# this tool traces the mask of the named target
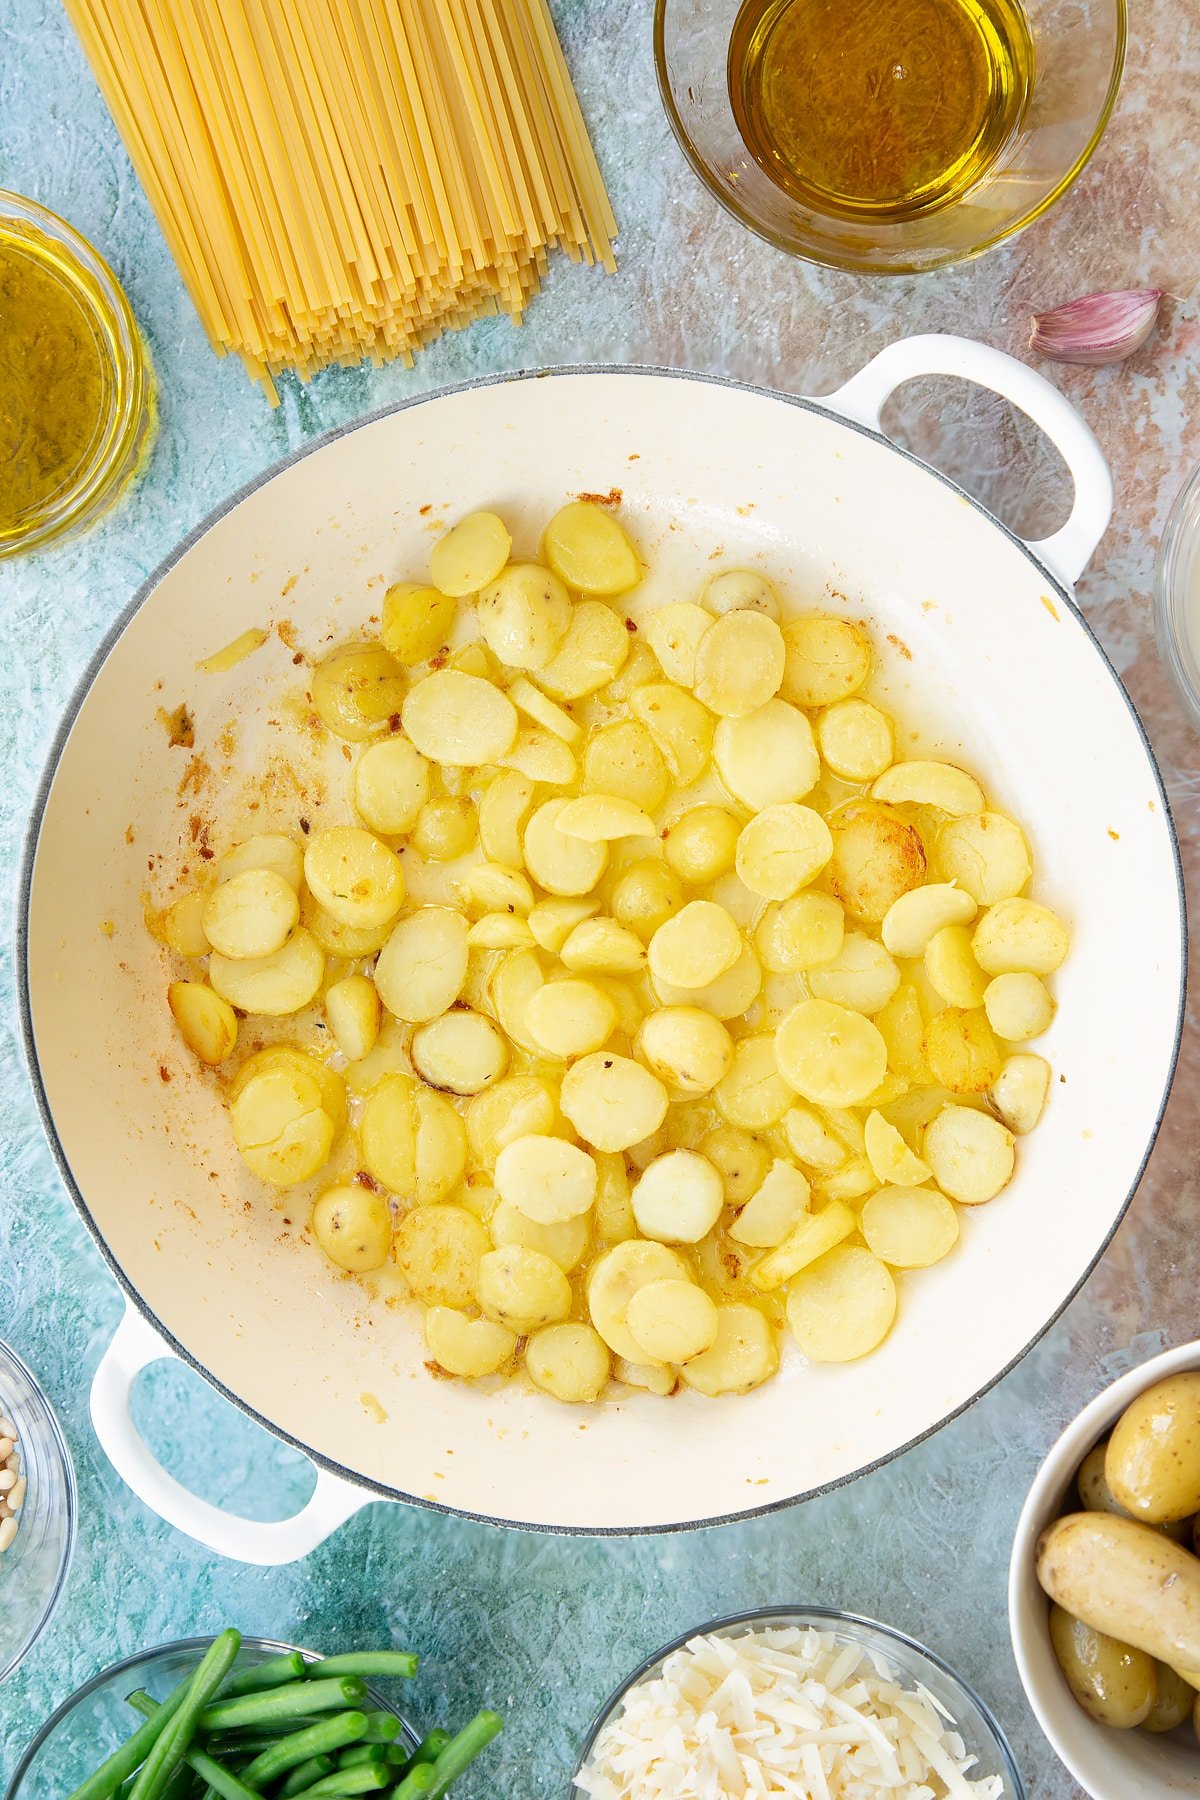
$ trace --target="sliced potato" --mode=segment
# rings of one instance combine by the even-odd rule
[[[681,1366],[680,1375],[688,1386],[710,1398],[729,1393],[744,1393],[771,1378],[778,1368],[779,1352],[770,1323],[757,1307],[743,1302],[728,1302],[717,1307],[717,1335],[710,1347]],[[734,613],[732,617],[758,615]]]
[[[925,1130],[924,1154],[939,1188],[952,1199],[968,1205],[982,1204],[994,1198],[1011,1179],[1015,1163],[1012,1131],[988,1114],[962,1105],[946,1105]]]
[[[380,1000],[373,982],[363,975],[350,975],[332,984],[326,991],[324,1003],[327,1024],[340,1052],[351,1062],[359,1061],[372,1050],[378,1038],[381,1012]]]
[[[755,934],[755,944],[764,965],[775,974],[800,973],[831,962],[841,951],[845,934],[845,916],[843,906],[831,894],[806,891],[766,908]]]
[[[784,674],[784,639],[777,623],[756,611],[738,610],[720,616],[701,639],[696,651],[694,694],[711,711],[723,717],[738,718],[754,712],[777,694]]]
[[[647,858],[636,862],[623,871],[613,886],[611,894],[611,909],[614,917],[637,934],[643,941],[647,941],[662,924],[680,909],[683,903],[682,884],[674,871],[656,859]]]
[[[623,838],[655,835],[655,826],[652,818],[631,801],[622,797],[597,793],[590,793],[578,799],[568,801],[558,816],[558,829],[569,836],[577,837],[589,842],[604,842]]]
[[[585,747],[583,785],[585,793],[610,795],[626,800],[649,815],[656,812],[665,799],[670,782],[668,769],[650,731],[638,719],[625,719],[603,727],[592,735]]]
[[[570,836],[558,829],[558,819],[570,802],[561,798],[544,802],[534,811],[525,828],[523,842],[525,864],[534,880],[551,894],[562,896],[587,895],[604,874],[608,855],[605,845]]]
[[[591,1322],[602,1338],[617,1355],[636,1363],[643,1363],[649,1359],[629,1330],[628,1311],[633,1297],[642,1287],[661,1281],[689,1280],[687,1267],[679,1253],[660,1243],[632,1238],[616,1244],[593,1264],[587,1278],[586,1297]]]
[[[724,1025],[701,1008],[678,1006],[658,1009],[648,1014],[641,1024],[634,1045],[637,1054],[659,1078],[673,1088],[687,1094],[704,1094],[716,1087],[730,1068],[734,1052],[732,1040]]]
[[[486,1228],[473,1213],[458,1205],[434,1204],[417,1206],[403,1216],[395,1232],[394,1258],[412,1293],[426,1305],[459,1308],[472,1304],[482,1284],[482,1263],[492,1253]]]
[[[195,889],[181,895],[167,910],[163,922],[163,934],[168,947],[177,954],[195,959],[208,955],[211,946],[203,927],[203,916],[208,898],[208,889]]]
[[[786,657],[782,688],[784,698],[795,705],[808,708],[829,706],[856,693],[869,676],[872,660],[870,640],[862,627],[834,616],[815,614],[793,619],[783,629]]]
[[[729,1235],[736,1241],[753,1248],[775,1249],[785,1241],[808,1211],[811,1194],[810,1184],[796,1165],[785,1159],[776,1158],[759,1186],[729,1229]]]
[[[849,698],[835,703],[822,712],[817,722],[816,734],[821,756],[834,774],[847,781],[866,782],[876,778],[888,768],[893,758],[893,729],[891,720],[879,709],[859,698]]]
[[[268,869],[279,875],[298,893],[303,881],[303,846],[283,832],[267,832],[253,835],[241,842],[221,860],[218,870],[219,880],[225,881],[248,870]]]
[[[325,970],[325,956],[315,939],[304,927],[298,927],[281,949],[271,955],[258,958],[227,959],[214,951],[209,960],[209,981],[221,997],[242,1012],[273,1017],[286,1016],[300,1011],[311,1003],[319,991]]]
[[[777,592],[768,578],[753,570],[734,568],[720,571],[709,577],[701,593],[701,603],[711,612],[720,616],[727,612],[744,610],[757,611],[778,622],[783,613]]]
[[[551,1083],[543,1077],[524,1074],[505,1077],[473,1098],[466,1111],[466,1133],[474,1160],[485,1169],[492,1170],[499,1153],[507,1144],[526,1134],[548,1135],[553,1132],[557,1118],[557,1094]]]
[[[452,1010],[417,1026],[413,1033],[410,1052],[415,1069],[430,1086],[462,1095],[475,1095],[500,1078],[507,1068],[509,1049],[507,1042],[493,1021],[471,1010]]]
[[[581,735],[581,727],[565,710],[543,693],[527,677],[519,676],[512,681],[507,691],[514,706],[537,725],[553,734],[569,745],[576,743]]]
[[[771,1166],[771,1154],[760,1138],[737,1127],[721,1126],[708,1132],[697,1146],[700,1153],[717,1168],[722,1177],[727,1205],[743,1207],[765,1180]]]
[[[272,868],[249,868],[219,883],[208,895],[202,913],[202,930],[212,948],[224,957],[236,960],[267,957],[282,948],[299,920],[299,904],[295,888]]]
[[[865,1101],[879,1085],[887,1070],[887,1049],[883,1038],[873,1022],[857,1013],[827,1001],[813,1000],[800,1002],[783,1019],[776,1034],[775,1053],[781,1075],[801,1097],[819,1105],[850,1107]]]
[[[516,769],[504,769],[494,776],[484,791],[478,806],[478,834],[485,853],[489,859],[506,867],[519,868],[523,865],[523,830],[534,800],[534,782]]]
[[[474,846],[477,830],[477,816],[472,802],[466,796],[446,795],[432,797],[421,808],[411,831],[410,845],[425,861],[444,862],[453,861],[465,855]]]
[[[657,928],[648,945],[649,965],[655,979],[684,990],[699,990],[713,982],[736,963],[743,948],[743,941],[734,921],[725,909],[710,901],[692,901]]]
[[[801,711],[781,699],[772,698],[747,715],[719,720],[713,740],[714,759],[720,781],[734,798],[755,810],[803,799],[816,783],[820,773],[820,762],[810,722]]]
[[[982,812],[985,805],[983,790],[974,778],[957,766],[943,761],[915,759],[895,763],[876,780],[871,791],[873,798],[891,805],[914,805],[927,807],[954,817]]]
[[[860,1228],[869,1250],[892,1268],[923,1268],[941,1261],[956,1244],[959,1234],[958,1214],[949,1200],[935,1189],[921,1185],[885,1185],[867,1199],[860,1214]]]
[[[972,941],[973,952],[980,967],[993,976],[1009,973],[1051,974],[1063,963],[1069,947],[1068,934],[1060,919],[1047,907],[1025,899],[1009,898],[989,907],[976,927]]]
[[[596,914],[600,906],[599,899],[592,897],[563,896],[538,901],[529,912],[529,926],[534,940],[540,948],[555,954],[559,953],[577,925]]]
[[[534,902],[533,892],[528,880],[519,870],[492,862],[482,862],[471,867],[463,878],[462,888],[468,901],[489,910],[521,914],[529,914]]]
[[[594,982],[569,978],[546,982],[531,995],[525,1011],[525,1029],[547,1056],[560,1059],[574,1058],[599,1050],[608,1040],[617,1026],[617,1007],[612,997]]]
[[[400,712],[404,729],[420,754],[442,765],[474,767],[497,761],[511,750],[517,738],[518,724],[517,712],[505,693],[485,679],[448,668],[433,671],[408,691]]]
[[[953,1093],[982,1094],[992,1086],[1000,1074],[1002,1055],[985,1013],[981,1010],[946,1008],[932,1017],[927,1025],[922,1047],[923,1057],[935,1080]]]
[[[495,1185],[502,1199],[509,1201],[524,1215],[539,1225],[559,1225],[589,1212],[597,1194],[597,1168],[590,1153],[557,1137],[530,1134],[510,1140],[498,1154],[495,1166]]]
[[[396,854],[371,833],[360,828],[343,826],[315,833],[308,839],[304,859],[305,878],[314,899],[324,910],[347,926],[369,930],[383,926],[397,915],[406,893],[402,864]]]
[[[434,545],[430,558],[430,572],[435,587],[444,595],[457,598],[476,593],[486,584],[495,580],[503,569],[510,553],[512,540],[503,520],[490,511],[479,511],[467,515],[448,530]]]
[[[893,955],[911,958],[923,957],[930,940],[945,927],[968,924],[976,916],[977,906],[971,896],[951,883],[932,883],[917,887],[903,894],[894,902],[883,918],[881,932],[883,943]]]
[[[689,602],[678,602],[661,606],[651,613],[644,626],[644,635],[669,681],[690,689],[694,683],[696,655],[701,641],[713,624],[713,615],[700,606]]]
[[[886,949],[877,940],[860,933],[846,933],[837,955],[808,970],[808,986],[813,996],[867,1015],[879,1013],[894,996],[900,985],[900,971]]]
[[[320,719],[334,735],[348,742],[364,742],[384,732],[390,720],[400,714],[405,700],[405,679],[400,665],[382,644],[350,643],[332,651],[313,671],[311,685],[313,702]]]
[[[646,728],[663,758],[674,780],[683,787],[698,780],[706,768],[712,752],[714,729],[712,715],[692,695],[674,684],[650,681],[630,694],[630,711]]]
[[[718,1315],[716,1305],[702,1289],[690,1280],[672,1279],[652,1282],[637,1289],[629,1302],[627,1320],[630,1333],[647,1358],[680,1365],[710,1348],[718,1335]]]
[[[705,886],[714,882],[734,866],[739,835],[739,822],[727,808],[708,804],[691,808],[676,819],[664,834],[664,852],[667,863],[683,883],[693,886]]]
[[[553,571],[532,563],[511,563],[477,593],[476,610],[482,639],[500,662],[512,668],[537,671],[551,661],[565,640],[572,617],[571,600],[564,585]]]
[[[564,506],[552,517],[544,533],[542,552],[549,564],[570,588],[587,595],[616,595],[626,592],[641,580],[641,565],[632,544],[616,518],[593,502],[579,500]]]
[[[1028,1052],[1007,1057],[991,1091],[991,1102],[1004,1125],[1017,1135],[1027,1134],[1037,1124],[1045,1105],[1049,1090],[1051,1072],[1050,1065],[1041,1057]]]
[[[538,671],[538,684],[561,702],[578,699],[595,692],[613,679],[622,668],[629,654],[629,635],[617,614],[601,600],[583,599],[572,608],[570,625],[558,652]]]
[[[852,801],[836,809],[827,820],[833,845],[827,881],[833,893],[854,916],[871,923],[880,923],[897,900],[924,882],[927,856],[918,830],[890,808],[873,801]]]
[[[185,1044],[201,1062],[214,1066],[224,1061],[236,1047],[238,1028],[237,1017],[229,1003],[202,982],[185,981],[171,983],[168,988],[168,1004]]]
[[[410,666],[428,659],[449,644],[455,621],[456,607],[454,599],[440,592],[436,587],[401,581],[389,587],[384,598],[381,629],[381,639],[386,649],[399,663]]]
[[[316,1174],[328,1159],[336,1137],[335,1123],[324,1106],[322,1087],[316,1071],[305,1069],[302,1056],[291,1060],[257,1067],[231,1092],[230,1119],[235,1144],[253,1174],[273,1186],[289,1187]]]
[[[537,1250],[551,1258],[564,1273],[570,1273],[582,1262],[591,1241],[591,1219],[587,1212],[552,1224],[537,1224],[509,1200],[498,1200],[486,1221],[495,1247],[513,1244]]]
[[[976,962],[971,945],[972,933],[967,925],[946,925],[930,938],[924,951],[924,967],[931,986],[946,1003],[957,1007],[974,1008],[983,1004],[988,978]]]
[[[866,1155],[879,1182],[905,1188],[918,1187],[930,1178],[930,1168],[910,1148],[897,1128],[874,1109],[867,1117],[864,1132]]]
[[[1022,831],[1012,820],[996,812],[984,811],[949,819],[937,832],[935,849],[938,867],[947,880],[954,882],[983,907],[1019,895],[1031,873],[1030,853]]]
[[[1011,972],[995,976],[986,989],[983,1004],[990,1025],[997,1036],[1011,1042],[1023,1042],[1042,1035],[1053,1021],[1055,1010],[1054,1002],[1039,976],[1025,972]]]
[[[385,1195],[356,1183],[344,1183],[326,1190],[315,1200],[310,1221],[313,1236],[330,1261],[346,1272],[363,1273],[380,1268],[387,1261],[392,1245],[392,1220],[390,1207]]]
[[[433,1360],[448,1373],[467,1378],[478,1378],[499,1372],[512,1358],[516,1350],[517,1336],[515,1332],[489,1319],[474,1319],[453,1308],[435,1305],[427,1310],[424,1320],[426,1343]]]
[[[652,984],[656,996],[662,1005],[686,1004],[700,1007],[722,1021],[732,1020],[746,1013],[760,993],[763,981],[761,966],[753,949],[744,943],[736,961],[723,973],[700,988],[686,988],[664,979],[651,968]]]
[[[630,1148],[658,1130],[666,1114],[669,1097],[663,1084],[652,1072],[629,1058],[602,1051],[585,1056],[573,1064],[563,1079],[560,1098],[561,1110],[585,1142],[602,1151],[618,1151]]]
[[[742,1038],[734,1045],[732,1060],[728,1071],[715,1090],[714,1099],[723,1118],[730,1124],[749,1130],[762,1131],[779,1122],[794,1102],[794,1092],[779,1070],[774,1033],[762,1032]]]
[[[706,1236],[716,1223],[724,1206],[724,1186],[720,1174],[700,1153],[682,1149],[669,1151],[651,1161],[633,1187],[631,1198],[636,1223],[644,1238],[668,1244],[694,1243]]]
[[[430,794],[430,765],[406,738],[394,735],[368,746],[359,758],[354,774],[353,797],[355,812],[372,831],[389,835],[401,835],[411,829]]]
[[[380,952],[373,977],[383,1005],[397,1017],[417,1024],[446,1012],[461,993],[467,974],[469,953],[467,920],[457,910],[430,906],[417,909],[398,924]]]
[[[565,1322],[546,1326],[534,1332],[526,1348],[524,1365],[536,1386],[565,1404],[587,1404],[599,1398],[607,1383],[611,1366],[610,1352],[593,1327],[585,1322]]]
[[[815,1362],[841,1362],[855,1360],[874,1350],[890,1330],[896,1314],[896,1285],[886,1265],[868,1249],[839,1245],[801,1273],[792,1283],[787,1300],[787,1319],[801,1351]]]
[[[841,1200],[832,1199],[818,1211],[803,1214],[779,1246],[767,1252],[750,1270],[750,1280],[760,1291],[769,1292],[787,1282],[845,1240],[857,1227],[857,1218],[852,1209]]]

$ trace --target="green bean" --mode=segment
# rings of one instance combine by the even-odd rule
[[[352,1710],[317,1722],[301,1730],[276,1739],[271,1747],[263,1750],[249,1765],[244,1774],[247,1785],[261,1789],[299,1764],[315,1756],[340,1749],[359,1740],[367,1726],[367,1715],[361,1711]]]
[[[382,1744],[356,1743],[339,1753],[338,1767],[349,1767],[361,1762],[371,1761],[394,1767],[407,1765],[409,1758],[403,1747],[397,1744]]]
[[[213,1731],[246,1725],[266,1725],[318,1712],[357,1707],[366,1697],[366,1684],[357,1678],[341,1678],[290,1683],[262,1694],[250,1694],[216,1702],[205,1707],[198,1720],[203,1731]]]
[[[193,1748],[184,1755],[184,1763],[206,1783],[205,1800],[210,1793],[218,1800],[257,1800],[257,1790],[241,1780],[210,1755]],[[145,1690],[136,1690],[126,1697],[129,1704],[148,1717],[153,1717],[158,1710],[157,1705]]]
[[[228,1627],[215,1638],[194,1672],[183,1700],[175,1714],[159,1732],[142,1766],[129,1800],[160,1800],[165,1786],[187,1750],[204,1709],[229,1672],[241,1644],[240,1633]],[[157,1713],[149,1724],[159,1723]]]
[[[220,1690],[220,1699],[226,1699],[271,1689],[305,1677],[309,1666],[299,1652],[293,1651],[265,1661],[234,1675]]]
[[[371,1652],[354,1652],[323,1658],[314,1670],[323,1678],[344,1675],[366,1677],[391,1677],[410,1678],[417,1673],[418,1657],[413,1652],[384,1650]]]
[[[367,1729],[363,1734],[362,1741],[370,1743],[391,1742],[395,1740],[401,1728],[400,1720],[393,1714],[381,1710],[367,1713],[368,1724]]]
[[[130,1739],[99,1766],[88,1779],[69,1796],[69,1800],[108,1800],[141,1766],[165,1727],[181,1705],[190,1686],[190,1678],[178,1685],[160,1708],[154,1719],[140,1726]]]
[[[440,1800],[454,1782],[503,1728],[503,1721],[496,1713],[482,1709],[470,1723],[461,1730],[441,1752],[434,1765],[435,1780],[428,1790],[429,1800]]]
[[[422,1741],[412,1756],[413,1763],[433,1763],[451,1741],[453,1735],[447,1730],[439,1727],[433,1729]]]
[[[299,1800],[320,1800],[326,1796],[349,1796],[378,1791],[391,1785],[391,1772],[369,1764],[362,1764],[349,1769],[336,1769],[306,1789],[300,1791]]]
[[[302,1764],[294,1770],[280,1789],[280,1800],[291,1800],[292,1796],[299,1794],[323,1776],[332,1772],[336,1765],[332,1756],[321,1754]]]
[[[427,1762],[419,1763],[414,1762],[400,1784],[394,1789],[391,1800],[416,1800],[416,1796],[426,1796],[431,1790],[436,1779],[435,1765]]]

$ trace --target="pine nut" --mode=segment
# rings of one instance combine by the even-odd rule
[[[0,1463],[5,1463],[7,1459],[12,1453],[15,1447],[13,1438],[8,1436],[0,1437]]]
[[[6,1437],[16,1441],[18,1436],[17,1429],[14,1423],[6,1416],[0,1416],[0,1436]]]
[[[20,1477],[8,1494],[6,1503],[10,1513],[16,1513],[21,1509],[25,1496],[27,1483],[25,1477]]]
[[[6,1551],[12,1544],[17,1534],[17,1522],[15,1518],[9,1517],[0,1524],[0,1554]]]

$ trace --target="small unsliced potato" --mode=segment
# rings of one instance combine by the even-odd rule
[[[893,724],[885,713],[861,698],[851,698],[837,702],[823,711],[817,721],[816,734],[821,756],[834,774],[847,781],[866,782],[878,777],[893,762]]]
[[[1108,1484],[1105,1469],[1108,1440],[1103,1440],[1090,1451],[1077,1472],[1076,1483],[1084,1510],[1104,1512],[1124,1517],[1132,1516],[1117,1500]],[[1190,1516],[1180,1519],[1158,1523],[1154,1526],[1177,1542],[1193,1549],[1194,1521]]]
[[[316,997],[324,977],[325,956],[317,942],[305,928],[298,927],[281,949],[271,955],[258,958],[229,959],[213,951],[209,963],[209,979],[216,992],[242,1012],[275,1017],[288,1015],[302,1010]]]
[[[508,696],[488,680],[450,668],[436,669],[410,689],[399,711],[405,732],[421,754],[433,762],[454,767],[475,767],[496,761],[512,749],[518,733],[518,716]]]
[[[476,593],[486,584],[495,580],[507,561],[511,548],[511,537],[503,521],[491,511],[479,511],[466,516],[449,529],[435,544],[430,557],[430,570],[434,585],[442,594],[457,598]]]
[[[299,904],[294,887],[273,869],[252,867],[218,884],[208,895],[202,913],[202,927],[209,944],[222,956],[236,960],[270,956],[283,947],[299,919]]]
[[[1019,894],[1030,877],[1031,865],[1028,847],[1021,829],[1003,814],[985,811],[950,819],[939,829],[936,840],[936,860],[945,880],[955,882],[983,907]]]
[[[496,1159],[494,1178],[498,1194],[537,1224],[554,1226],[589,1213],[597,1192],[597,1169],[593,1157],[584,1150],[555,1136],[526,1135],[512,1140],[501,1149]]]
[[[958,1215],[948,1199],[931,1187],[889,1185],[881,1188],[866,1200],[860,1215],[860,1229],[869,1249],[892,1268],[920,1268],[933,1265],[946,1256],[956,1243],[959,1235]]]
[[[634,1046],[638,1055],[657,1076],[673,1088],[687,1094],[710,1093],[730,1069],[734,1053],[733,1042],[725,1026],[703,1009],[684,1006],[660,1008],[647,1015],[638,1032]]]
[[[315,1200],[310,1221],[315,1239],[330,1261],[347,1272],[362,1273],[380,1268],[387,1260],[392,1246],[392,1216],[386,1196],[357,1183],[345,1183],[326,1190]]]
[[[607,1384],[611,1367],[610,1351],[593,1327],[585,1322],[565,1322],[546,1326],[534,1332],[526,1348],[524,1364],[535,1385],[566,1404],[586,1404],[598,1399]]]
[[[724,787],[736,800],[756,811],[769,806],[802,800],[809,794],[820,776],[820,761],[811,725],[803,712],[782,700],[774,697],[750,713],[736,718],[721,718],[713,738],[713,752],[717,773]]]
[[[1043,1532],[1037,1548],[1036,1577],[1052,1601],[1093,1628],[1178,1669],[1200,1669],[1200,1559],[1148,1525],[1100,1513],[1086,1512],[1060,1517]]]
[[[806,891],[766,908],[755,934],[755,944],[764,965],[774,974],[800,973],[832,961],[841,951],[845,933],[844,907],[831,895],[812,891]]]
[[[1050,1066],[1042,1057],[1029,1053],[1012,1055],[1006,1059],[990,1094],[991,1103],[1006,1126],[1017,1135],[1024,1135],[1035,1127],[1043,1111],[1049,1090],[1051,1071]]]
[[[399,663],[408,666],[428,660],[450,643],[457,609],[454,598],[440,592],[437,587],[407,582],[392,584],[385,593],[382,616],[381,637],[384,646]]]
[[[724,1204],[724,1188],[720,1173],[697,1152],[679,1149],[667,1152],[650,1163],[632,1189],[632,1205],[638,1228],[646,1238],[669,1244],[696,1243],[708,1233],[718,1220]]]
[[[430,765],[406,738],[395,734],[370,745],[362,753],[355,769],[353,795],[355,811],[372,831],[389,835],[403,834],[411,829],[430,795]]]
[[[334,650],[313,670],[311,686],[313,703],[321,720],[335,736],[350,742],[365,742],[385,731],[390,719],[401,713],[407,687],[400,664],[381,643],[351,643]]]
[[[1054,972],[1064,961],[1069,945],[1067,930],[1052,910],[1031,900],[1006,899],[989,907],[976,926],[972,941],[973,952],[980,967],[993,976],[1013,972],[1026,972],[1043,976]]]
[[[886,1265],[868,1249],[838,1245],[795,1277],[788,1291],[787,1320],[801,1351],[815,1362],[846,1362],[867,1354],[885,1338],[894,1320],[897,1306],[895,1282]]]
[[[779,1352],[772,1326],[758,1307],[742,1302],[728,1302],[717,1307],[717,1335],[708,1349],[683,1364],[680,1369],[681,1378],[690,1387],[710,1398],[729,1393],[743,1393],[771,1378],[778,1368]],[[732,614],[727,616],[756,616]]]
[[[373,981],[362,975],[350,975],[331,985],[326,991],[324,1004],[327,1022],[338,1048],[348,1061],[354,1062],[369,1054],[378,1039],[381,1010],[379,997]]]
[[[701,639],[695,657],[695,695],[705,706],[722,717],[741,718],[764,705],[778,692],[784,674],[785,646],[779,626],[771,619],[755,611],[737,610],[719,617]]]
[[[612,887],[610,903],[612,915],[646,942],[663,923],[683,905],[682,884],[674,871],[655,859],[647,858],[636,862],[623,871]]]
[[[510,667],[536,672],[550,662],[565,640],[572,616],[570,597],[556,573],[533,563],[511,563],[477,594],[476,607],[481,637],[500,662]]]
[[[1152,1524],[1185,1519],[1200,1511],[1200,1372],[1185,1371],[1156,1382],[1130,1403],[1112,1431],[1105,1459],[1105,1475],[1112,1494],[1133,1518]],[[1195,1658],[1185,1658],[1189,1666],[1195,1666]]]
[[[981,1094],[993,1086],[1001,1073],[1002,1055],[984,1011],[947,1008],[932,1016],[926,1028],[922,1048],[924,1059],[936,1081],[954,1093]]]
[[[1174,1731],[1191,1717],[1197,1701],[1197,1691],[1181,1674],[1165,1663],[1155,1662],[1156,1695],[1154,1705],[1141,1723],[1145,1731],[1156,1734]]]
[[[235,1049],[239,1023],[232,1007],[203,982],[172,982],[168,988],[168,1004],[185,1043],[201,1062],[214,1066],[224,1061]]]
[[[701,604],[718,616],[733,611],[747,610],[760,612],[778,622],[783,614],[778,594],[769,579],[756,571],[734,568],[720,571],[709,577],[701,593]]]
[[[1055,1605],[1050,1608],[1049,1633],[1054,1653],[1068,1685],[1078,1704],[1099,1723],[1119,1729],[1130,1729],[1143,1723],[1149,1716],[1157,1699],[1156,1661],[1144,1652],[1097,1631]]]
[[[1042,1035],[1053,1021],[1055,1005],[1043,982],[1035,975],[1024,972],[1012,972],[996,976],[987,987],[983,1002],[989,1023],[997,1036],[1011,1042],[1023,1042]]]
[[[812,1000],[801,1002],[786,1015],[776,1032],[775,1051],[780,1074],[801,1097],[820,1105],[848,1107],[860,1104],[880,1086],[887,1069],[887,1047],[877,1027],[862,1015],[827,1001]]]
[[[919,831],[891,808],[872,801],[852,801],[835,810],[827,819],[833,843],[827,884],[849,912],[870,923],[880,923],[899,897],[920,886],[926,874],[925,852]]]
[[[812,708],[829,706],[859,691],[871,670],[872,654],[869,638],[863,627],[833,616],[815,614],[791,620],[783,631],[786,656],[783,680],[783,697],[799,707]]]
[[[332,916],[349,926],[371,929],[387,924],[398,913],[406,892],[403,871],[398,855],[369,832],[357,827],[341,826],[312,834],[307,843],[304,862],[306,882],[315,900]]]
[[[632,544],[618,521],[594,502],[580,500],[565,505],[550,519],[543,537],[542,552],[550,566],[569,587],[582,594],[609,596],[624,593],[641,579],[641,566]]]
[[[951,1198],[967,1205],[983,1204],[995,1197],[1011,1178],[1015,1163],[1012,1132],[988,1114],[963,1105],[945,1105],[926,1130],[924,1153],[938,1187]]]
[[[689,602],[678,602],[661,606],[651,613],[644,625],[644,635],[669,681],[690,689],[694,683],[696,654],[701,640],[713,624],[713,615],[700,606]]]
[[[473,1319],[453,1308],[433,1305],[425,1314],[426,1345],[435,1362],[451,1374],[468,1378],[477,1378],[497,1373],[512,1359],[517,1343],[516,1332],[489,1319]]]
[[[707,1294],[692,1281],[674,1279],[650,1283],[638,1289],[630,1300],[627,1317],[630,1332],[648,1359],[680,1365],[709,1349],[716,1339],[718,1331],[718,1308]]]
[[[666,1115],[669,1097],[661,1080],[633,1059],[602,1051],[582,1057],[570,1067],[562,1082],[560,1101],[562,1111],[583,1140],[598,1150],[614,1152],[630,1148],[655,1133]]]
[[[481,1265],[490,1252],[490,1239],[481,1221],[463,1206],[447,1204],[418,1205],[402,1217],[395,1234],[395,1259],[413,1294],[425,1304],[458,1307],[470,1305],[481,1288]],[[477,1296],[483,1305],[481,1290]]]

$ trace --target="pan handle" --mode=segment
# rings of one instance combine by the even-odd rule
[[[1040,374],[1007,354],[972,340],[941,333],[907,337],[886,347],[834,394],[822,397],[818,403],[878,433],[885,402],[901,383],[919,375],[946,374],[969,380],[1007,398],[1041,427],[1062,455],[1074,482],[1074,505],[1066,525],[1042,540],[1027,541],[1027,547],[1064,585],[1071,586],[1086,567],[1111,519],[1113,503],[1112,476],[1095,435],[1066,397]]]
[[[175,1358],[175,1353],[129,1303],[124,1315],[101,1359],[91,1388],[91,1414],[96,1435],[107,1457],[126,1484],[154,1512],[173,1527],[221,1556],[248,1564],[273,1567],[301,1559],[373,1498],[369,1493],[318,1467],[316,1485],[308,1503],[293,1517],[278,1521],[254,1521],[229,1513],[190,1492],[161,1467],[137,1431],[130,1412],[130,1393],[138,1373],[156,1361]]]

